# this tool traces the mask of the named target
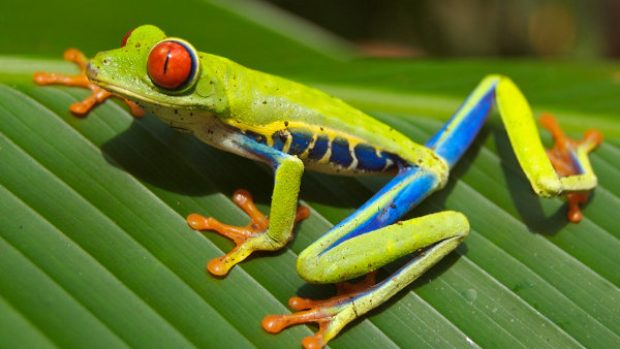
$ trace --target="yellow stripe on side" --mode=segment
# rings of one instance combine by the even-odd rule
[[[275,122],[263,125],[257,125],[243,124],[236,122],[233,120],[224,120],[224,122],[236,128],[246,131],[250,131],[264,136],[268,138],[276,132],[286,129],[295,129],[304,130],[313,135],[326,135],[331,141],[337,137],[342,138],[347,140],[351,147],[353,147],[358,144],[362,143],[362,139],[354,136],[347,133],[338,131],[315,125],[308,124],[297,121],[290,121],[286,122],[282,121]]]
[[[308,146],[302,153],[297,156],[302,159],[306,159],[308,156],[311,149],[313,149],[318,137],[318,135],[316,134],[312,134],[312,138]]]
[[[562,192],[562,184],[547,155],[542,143],[529,105],[522,93],[510,79],[502,77],[496,88],[496,98],[499,110],[515,154],[535,192],[544,197],[555,196]]]
[[[289,132],[287,133],[286,134],[286,140],[283,146],[283,148],[282,150],[284,153],[288,153],[290,149],[291,143],[292,145],[293,138],[292,134]]]

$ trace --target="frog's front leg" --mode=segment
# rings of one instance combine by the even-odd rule
[[[79,73],[75,75],[68,75],[56,73],[36,72],[33,76],[34,82],[39,85],[62,85],[86,88],[91,90],[91,95],[81,101],[73,103],[69,108],[72,113],[77,116],[84,117],[96,106],[113,97],[121,98],[128,106],[132,115],[137,118],[144,116],[144,110],[134,102],[125,98],[117,96],[95,84],[88,80],[86,73],[88,66],[88,62],[86,57],[81,51],[71,48],[65,51],[63,56],[65,60],[76,64],[79,69]]]
[[[235,241],[236,247],[225,255],[214,259],[208,263],[207,268],[211,274],[219,276],[226,275],[233,266],[247,258],[252,252],[260,250],[271,251],[280,249],[291,239],[294,223],[305,218],[309,215],[309,210],[302,206],[297,208],[298,195],[304,166],[300,159],[269,147],[243,135],[236,135],[232,141],[235,145],[249,156],[270,164],[275,172],[275,176],[271,210],[267,219],[255,206],[251,196],[247,191],[237,190],[233,196],[233,201],[251,218],[251,222],[245,227],[230,226],[213,219],[195,213],[188,216],[187,221],[191,228],[198,230],[212,230]]]

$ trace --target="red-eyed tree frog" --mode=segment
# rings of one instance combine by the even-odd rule
[[[37,72],[34,80],[43,85],[56,83],[90,88],[94,93],[84,101],[74,104],[70,110],[83,116],[93,107],[113,95],[125,99],[136,117],[146,110],[174,128],[191,133],[207,144],[270,165],[276,174],[268,218],[256,208],[249,193],[240,189],[233,196],[233,201],[251,217],[248,227],[229,226],[195,213],[186,218],[192,229],[215,231],[233,240],[237,246],[230,252],[207,263],[210,274],[223,276],[252,253],[259,250],[273,251],[283,248],[291,238],[294,224],[308,215],[308,208],[298,207],[300,180],[305,169],[343,175],[395,174],[394,178],[359,209],[304,250],[298,257],[297,270],[304,279],[313,283],[340,283],[369,274],[364,283],[342,285],[337,296],[321,302],[293,297],[289,303],[297,314],[267,316],[262,323],[265,330],[275,333],[293,324],[317,322],[320,331],[302,341],[305,348],[320,348],[337,335],[345,325],[383,303],[408,285],[459,245],[467,236],[470,228],[467,218],[459,212],[447,211],[402,221],[401,217],[426,197],[446,184],[449,172],[476,137],[493,105],[497,105],[516,156],[535,193],[544,197],[564,195],[569,201],[568,219],[577,223],[582,217],[579,206],[598,183],[587,156],[601,141],[602,135],[594,130],[587,131],[582,141],[573,141],[566,138],[551,116],[541,118],[542,124],[551,131],[557,145],[547,154],[543,147],[529,106],[524,96],[509,78],[497,74],[485,77],[446,124],[424,145],[417,144],[399,132],[336,98],[298,83],[244,67],[226,58],[198,51],[187,41],[166,35],[156,27],[147,24],[127,33],[120,48],[98,53],[90,62],[77,50],[67,50],[66,58],[79,64],[83,73],[73,77]],[[374,271],[406,255],[412,255],[411,259],[395,273],[379,283],[374,283]]]

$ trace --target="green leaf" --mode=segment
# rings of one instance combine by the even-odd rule
[[[81,18],[77,1],[67,4],[67,17],[76,20],[55,26],[48,3],[32,5],[10,4],[14,13],[28,13],[33,26],[26,30],[16,15],[2,20],[14,37],[1,36],[0,77],[0,317],[0,348],[215,348],[299,348],[299,341],[314,329],[300,325],[275,336],[264,333],[259,324],[265,314],[288,312],[285,301],[293,295],[324,297],[332,295],[333,287],[305,284],[295,272],[295,256],[328,229],[352,212],[389,179],[385,178],[347,178],[308,173],[304,176],[301,198],[312,210],[312,216],[300,225],[296,238],[282,253],[258,255],[236,267],[226,279],[214,279],[203,270],[205,262],[231,248],[230,242],[214,234],[199,234],[188,229],[183,217],[195,211],[238,225],[247,219],[228,197],[239,186],[253,191],[262,209],[268,209],[273,177],[268,168],[209,147],[189,136],[176,133],[152,116],[135,121],[120,104],[106,102],[85,119],[74,118],[67,110],[68,105],[84,97],[87,92],[73,88],[37,87],[30,83],[33,70],[72,71],[71,65],[53,60],[68,44],[84,48],[90,53],[118,45],[115,40],[129,28],[146,21],[158,24],[174,35],[187,37],[203,50],[224,54],[245,64],[318,86],[369,112],[410,137],[421,142],[430,137],[484,75],[491,72],[511,75],[537,109],[557,112],[561,122],[576,136],[588,127],[600,127],[607,140],[591,157],[600,182],[584,212],[586,218],[580,224],[567,224],[564,203],[559,199],[543,200],[533,195],[511,152],[498,115],[493,115],[476,143],[452,173],[450,184],[410,213],[415,216],[446,209],[463,211],[470,220],[473,231],[462,246],[394,299],[351,326],[329,344],[332,348],[463,347],[607,348],[620,346],[619,237],[615,216],[620,208],[620,141],[618,63],[588,64],[522,61],[399,61],[348,59],[349,49],[333,38],[260,3],[244,1],[218,2],[196,1],[189,10],[161,1],[128,4],[115,1],[93,4],[92,16]],[[385,277],[396,266],[384,269]]]

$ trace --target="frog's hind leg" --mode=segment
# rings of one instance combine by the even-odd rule
[[[262,324],[264,329],[272,333],[276,333],[289,326],[301,323],[314,322],[319,323],[319,331],[302,342],[305,348],[321,348],[351,321],[376,307],[411,283],[458,246],[469,232],[469,224],[463,214],[451,211],[442,212],[400,222],[350,239],[322,253],[310,248],[300,254],[298,268],[304,278],[315,278],[320,277],[322,282],[334,282],[342,278],[346,279],[371,272],[383,265],[406,255],[418,251],[414,258],[389,277],[374,286],[367,280],[359,287],[348,286],[348,292],[323,301],[311,301],[294,297],[288,302],[294,310],[302,310],[294,314],[266,316]]]
[[[497,104],[501,118],[505,126],[512,148],[519,163],[536,194],[543,197],[562,196],[568,199],[569,207],[568,219],[573,222],[578,222],[582,216],[577,205],[586,201],[589,193],[598,183],[587,154],[602,141],[602,134],[595,130],[587,131],[582,141],[569,140],[560,129],[556,121],[548,115],[541,118],[540,123],[551,132],[556,143],[554,148],[546,152],[541,141],[531,108],[523,94],[509,78],[499,75],[490,75],[485,77],[476,89],[470,95],[446,125],[426,145],[447,161],[450,167],[454,165],[474,139],[493,104]]]
[[[361,287],[339,287],[346,292],[325,301],[311,301],[293,297],[289,303],[293,309],[302,311],[288,315],[274,315],[266,317],[262,323],[265,330],[276,333],[291,325],[310,322],[319,323],[319,332],[303,340],[305,348],[320,348],[336,335],[348,323],[381,304],[412,282],[459,245],[469,232],[469,225],[466,218],[458,212],[446,211],[391,224],[405,212],[440,186],[441,176],[417,167],[408,167],[402,171],[356,212],[328,232],[299,255],[297,266],[298,274],[311,283],[336,283],[362,276],[406,255],[418,252],[416,256],[398,271],[375,286],[369,281]]]
[[[74,103],[69,108],[72,113],[77,116],[85,116],[97,105],[102,103],[111,97],[119,97],[129,106],[131,114],[135,117],[140,117],[144,115],[144,110],[131,100],[114,95],[88,80],[86,73],[87,65],[87,60],[84,54],[80,51],[76,49],[67,49],[64,54],[64,60],[75,63],[79,68],[79,73],[75,75],[66,75],[57,73],[37,72],[33,75],[34,82],[40,85],[61,85],[87,88],[91,90],[91,95],[82,101]]]
[[[417,255],[394,274],[378,284],[364,289],[354,289],[348,294],[341,294],[322,303],[292,298],[291,307],[301,312],[289,315],[274,315],[266,317],[262,323],[265,330],[274,333],[294,324],[317,322],[320,329],[314,336],[308,337],[303,341],[305,348],[321,348],[348,323],[362,314],[380,305],[421,275],[433,265],[456,248],[469,232],[469,225],[466,218],[460,213],[448,211],[400,222],[396,221],[433,192],[443,186],[447,173],[434,173],[431,169],[412,166],[403,168],[392,180],[356,211],[325,234],[300,254],[297,265],[298,272],[307,281],[315,283],[336,283],[352,279],[373,271],[394,260],[422,249]],[[485,79],[472,93],[451,119],[427,144],[448,166],[452,167],[465,152],[479,131],[494,103],[496,79]]]
[[[583,136],[582,140],[577,141],[569,138],[564,134],[554,116],[548,113],[542,115],[540,119],[540,124],[551,133],[554,140],[554,145],[551,149],[547,150],[547,154],[554,168],[559,175],[563,177],[567,177],[580,174],[588,171],[589,165],[587,154],[596,148],[602,141],[602,134],[597,130],[591,129],[586,131]],[[582,191],[580,192],[570,192],[565,195],[568,206],[568,219],[575,224],[582,220],[583,216],[579,206],[587,202],[591,191]]]
[[[566,137],[553,117],[544,114],[540,123],[551,132],[556,145],[549,151],[545,151],[533,118],[531,109],[525,97],[511,80],[505,77],[497,77],[496,98],[499,110],[515,154],[520,165],[530,182],[535,193],[542,197],[563,196],[567,199],[569,204],[568,219],[575,223],[580,221],[582,217],[578,204],[586,202],[589,194],[597,184],[597,179],[591,166],[588,155],[602,140],[602,134],[595,130],[587,130],[582,141],[575,141]]]
[[[278,333],[285,328],[296,324],[312,322],[316,322],[319,326],[319,330],[315,335],[307,337],[302,342],[305,348],[320,348],[341,329],[346,323],[338,324],[333,319],[335,314],[337,315],[344,304],[350,303],[352,299],[364,292],[368,292],[369,289],[376,285],[375,281],[377,272],[374,271],[367,274],[363,281],[355,283],[344,282],[336,284],[337,292],[336,296],[322,300],[316,300],[298,297],[294,297],[290,298],[288,304],[291,309],[297,311],[297,313],[286,315],[271,315],[264,318],[262,322],[262,326],[267,332],[274,333]]]

